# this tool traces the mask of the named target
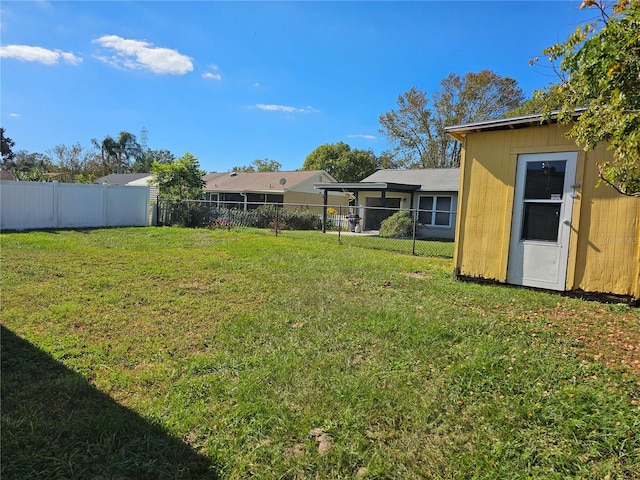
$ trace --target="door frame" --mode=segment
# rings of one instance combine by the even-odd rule
[[[578,158],[578,152],[574,151],[521,154],[517,156],[516,174],[514,189],[513,205],[507,269],[507,283],[561,291],[566,290],[567,277],[574,197],[573,190],[575,186]],[[558,237],[556,242],[533,240],[521,240],[521,236],[524,208],[525,204],[524,193],[527,169],[526,165],[530,162],[543,162],[545,161],[566,161],[561,207],[559,217]],[[527,278],[524,265],[527,250],[543,249],[545,246],[557,249],[557,276],[555,281]]]

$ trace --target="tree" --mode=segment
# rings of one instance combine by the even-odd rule
[[[131,158],[137,159],[143,156],[142,148],[138,142],[135,135],[125,131],[121,131],[116,141],[108,134],[100,143],[96,139],[92,139],[93,146],[100,150],[103,164],[103,174],[116,173],[123,173],[129,171],[131,167]]]
[[[29,170],[25,171],[16,170],[13,172],[16,180],[21,181],[48,182],[55,180],[46,169],[45,171],[42,167],[37,166]]]
[[[339,142],[335,144],[325,144],[318,147],[306,157],[302,170],[324,170],[338,181],[342,182],[355,181],[359,181],[375,172],[378,166],[376,157],[371,150],[363,150],[353,149],[344,142]]]
[[[402,167],[401,163],[395,158],[392,152],[387,151],[383,151],[376,159],[376,163],[377,169],[397,169]]]
[[[554,64],[559,61],[558,72],[561,83],[550,87],[544,93],[548,95],[561,95],[563,99],[558,117],[561,123],[574,122],[577,107],[584,109],[567,134],[587,151],[604,142],[613,153],[613,160],[599,163],[600,178],[623,194],[640,197],[640,2],[631,0],[619,0],[612,8],[608,8],[604,1],[584,0],[580,8],[596,8],[599,12],[598,20],[578,28],[565,42],[554,45],[543,51]],[[547,106],[546,113],[551,110],[552,106]]]
[[[25,150],[20,150],[15,153],[13,161],[13,168],[14,172],[28,172],[34,169],[37,169],[44,172],[48,172],[52,166],[52,160],[46,155],[35,152],[29,152]]]
[[[192,200],[201,199],[203,194],[203,187],[205,183],[201,177],[207,173],[200,169],[199,163],[196,157],[187,152],[183,156],[171,163],[164,163],[154,162],[151,168],[152,181],[158,184],[161,196],[166,198],[183,200],[186,199]]]
[[[54,173],[57,180],[70,183],[90,183],[102,174],[102,167],[101,156],[97,152],[85,149],[79,142],[70,147],[65,145],[58,145],[49,151],[49,170]]]
[[[174,154],[168,150],[163,149],[157,150],[148,149],[143,153],[142,157],[136,158],[131,167],[133,173],[149,173],[154,162],[162,164],[175,162],[176,158]]]
[[[266,158],[263,160],[257,159],[252,162],[250,166],[238,167],[233,167],[231,171],[240,172],[276,172],[281,170],[282,164],[276,161]]]
[[[398,109],[382,114],[379,118],[382,127],[379,131],[387,136],[389,142],[392,146],[391,155],[401,166],[428,168],[455,167],[459,166],[461,145],[445,133],[445,126],[475,122],[499,117],[518,106],[524,97],[515,80],[508,77],[503,77],[490,70],[483,70],[478,73],[468,73],[462,77],[452,73],[440,82],[440,89],[428,97],[426,92],[414,87],[397,98]]]
[[[13,160],[15,156],[14,152],[12,150],[15,145],[14,141],[10,138],[5,136],[5,129],[2,127],[0,127],[0,133],[2,164],[2,169],[7,170],[13,168]]]
[[[506,117],[511,117],[523,115],[537,114],[541,114],[544,112],[559,110],[563,104],[564,98],[558,89],[549,89],[545,90],[535,91],[533,96],[525,100],[517,107],[511,110],[504,115]]]

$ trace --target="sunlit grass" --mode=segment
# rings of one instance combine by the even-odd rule
[[[452,281],[452,261],[360,248],[316,233],[204,230],[153,228],[2,234],[2,326],[50,356],[52,362],[78,375],[54,375],[35,390],[17,380],[30,375],[28,362],[10,364],[13,381],[7,388],[6,349],[3,337],[3,424],[2,477],[17,478],[15,472],[36,471],[38,478],[117,478],[209,478],[213,471],[221,478],[530,478],[631,478],[640,474],[638,374],[606,341],[608,325],[627,325],[631,335],[638,331],[639,311],[623,306],[611,306],[534,291]],[[73,426],[75,402],[64,403],[38,428],[43,416],[34,413],[61,396],[70,399],[85,392],[89,385],[168,437],[157,439],[166,451],[174,438],[209,463],[209,474],[176,467],[165,453],[156,465],[136,466],[154,457],[130,432],[120,444],[108,439],[114,430],[94,425]],[[68,445],[56,432],[55,425],[83,439]],[[592,325],[586,335],[573,334],[586,324]],[[36,462],[31,454],[36,445],[41,453]],[[590,340],[602,337],[602,348]]]

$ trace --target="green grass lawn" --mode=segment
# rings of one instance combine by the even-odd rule
[[[153,479],[175,478],[394,479],[545,478],[628,479],[640,477],[640,312],[624,305],[608,305],[536,291],[453,281],[451,259],[419,257],[337,243],[335,238],[317,233],[285,232],[276,238],[271,232],[143,228],[1,234],[2,286],[2,478]]]

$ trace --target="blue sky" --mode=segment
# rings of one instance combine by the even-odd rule
[[[1,123],[18,150],[45,152],[60,144],[90,146],[92,138],[116,137],[122,129],[140,136],[144,127],[148,133],[148,148],[171,150],[177,157],[188,151],[197,157],[205,171],[224,171],[266,158],[280,162],[283,170],[300,169],[307,155],[321,144],[343,141],[353,148],[372,149],[377,155],[389,147],[378,123],[379,115],[395,107],[398,96],[414,86],[432,93],[449,73],[463,74],[488,69],[516,79],[526,95],[554,80],[547,68],[529,66],[528,61],[548,46],[562,40],[579,25],[594,16],[593,12],[579,10],[580,1],[314,2],[21,1],[0,3]]]

